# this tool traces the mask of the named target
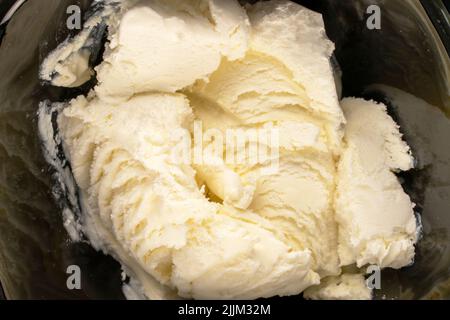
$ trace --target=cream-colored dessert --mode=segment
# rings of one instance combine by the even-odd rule
[[[369,264],[377,265],[383,267],[399,268],[412,263],[414,256],[414,245],[416,241],[416,222],[413,210],[414,206],[403,190],[394,172],[405,171],[413,168],[413,159],[408,145],[403,141],[397,124],[387,115],[385,105],[359,99],[348,98],[343,100],[342,105],[347,121],[345,139],[346,143],[342,153],[338,171],[338,181],[336,203],[336,219],[339,224],[339,253],[341,264],[346,265],[356,263],[359,267]]]
[[[112,27],[104,60],[97,70],[97,78],[100,83],[95,92],[103,98],[127,98],[137,93],[150,91],[175,92],[190,85],[197,79],[206,79],[219,65],[223,57],[232,60],[242,58],[248,47],[249,24],[246,13],[236,1],[183,1],[179,0],[153,1],[135,1],[135,3],[125,0],[119,23]]]
[[[410,263],[414,253],[414,232],[416,228],[410,201],[392,171],[411,169],[412,159],[396,125],[381,106],[361,100],[348,100],[340,107],[330,60],[334,46],[327,38],[320,15],[292,2],[283,0],[262,2],[243,8],[234,0],[143,0],[124,2],[105,19],[109,25],[109,39],[103,61],[96,69],[98,84],[89,94],[72,99],[58,115],[58,133],[78,187],[82,206],[81,228],[95,248],[115,256],[147,298],[247,299],[298,294],[312,286],[310,298],[371,298],[362,276],[340,275],[342,266],[356,263],[361,267],[369,263],[398,268]],[[57,86],[85,82],[87,67],[48,69],[50,65],[64,65],[54,57],[69,56],[67,47],[60,46],[44,64],[41,77]],[[41,135],[48,135],[49,112],[42,112]],[[249,139],[230,150],[230,131],[238,141],[243,136]],[[85,41],[83,33],[69,43],[78,53],[81,46],[76,43]],[[341,276],[346,285],[339,286],[331,280]],[[72,79],[74,74],[83,75],[82,79]],[[67,69],[72,77],[63,76]]]

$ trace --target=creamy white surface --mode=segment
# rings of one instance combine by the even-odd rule
[[[122,245],[131,257],[137,260],[141,267],[160,282],[176,289],[181,296],[200,298],[253,298],[271,295],[275,292],[282,295],[299,293],[306,287],[319,281],[319,276],[310,270],[310,250],[294,249],[269,221],[208,201],[196,183],[194,170],[190,166],[181,167],[170,162],[170,151],[177,142],[177,131],[184,131],[189,123],[191,109],[182,95],[151,94],[138,96],[121,105],[104,104],[97,100],[88,102],[82,97],[72,102],[70,108],[65,109],[59,123],[75,177],[81,189],[88,191],[87,210],[100,216],[100,221]]]
[[[350,98],[342,103],[348,122],[343,143],[345,116],[339,104],[330,59],[334,46],[326,37],[321,16],[289,1],[267,1],[243,9],[236,1],[222,0],[123,1],[120,9],[108,17],[109,39],[103,62],[96,70],[99,83],[87,97],[81,96],[69,102],[58,118],[61,139],[80,192],[82,208],[82,229],[95,248],[112,255],[120,261],[134,284],[141,283],[139,291],[125,285],[124,290],[130,298],[140,297],[140,291],[152,300],[180,297],[202,299],[249,299],[279,295],[295,295],[325,279],[309,298],[370,299],[370,293],[360,277],[345,274],[337,279],[343,265],[377,263],[383,266],[400,267],[409,263],[413,256],[415,222],[412,215],[412,205],[392,171],[411,169],[412,161],[408,147],[401,139],[398,128],[382,106]],[[268,173],[264,170],[268,164],[183,164],[173,160],[172,153],[182,139],[193,134],[193,120],[201,120],[205,129],[256,128],[270,124],[279,131],[279,171]],[[55,84],[73,86],[81,81],[74,71],[83,69],[69,63],[68,69],[59,68]],[[62,45],[52,57],[64,53],[67,58],[80,49]],[[49,135],[49,122],[42,122],[41,136]],[[43,79],[52,74],[50,55]]]
[[[193,80],[207,78],[219,65],[223,56],[231,60],[241,58],[247,49],[249,22],[244,9],[235,1],[211,0],[207,1],[187,0],[142,0],[123,12],[116,30],[111,35],[104,61],[97,69],[97,78],[100,84],[96,89],[97,94],[105,99],[118,98],[124,99],[138,93],[151,91],[174,92],[192,84]]]
[[[253,194],[249,209],[256,214],[269,220],[277,230],[288,236],[291,247],[299,249],[306,248],[312,251],[313,269],[322,276],[339,273],[339,264],[337,254],[337,232],[332,205],[335,171],[331,144],[327,129],[323,124],[325,117],[319,112],[311,110],[309,97],[302,85],[292,78],[292,74],[281,61],[251,49],[244,59],[234,62],[224,61],[217,71],[213,73],[207,83],[199,82],[188,92],[195,115],[207,126],[224,129],[244,126],[255,126],[271,122],[275,122],[280,131],[279,171],[266,175],[261,173],[261,166],[235,166],[230,168],[239,174],[243,185],[251,185]],[[216,179],[215,171],[203,166],[197,169],[209,188],[215,191]],[[211,101],[214,101],[214,113],[210,114]],[[334,108],[338,114],[341,108],[336,104]],[[298,15],[297,11],[291,10],[293,15]]]
[[[306,299],[319,300],[368,300],[372,298],[372,290],[368,288],[365,278],[362,274],[349,274],[345,273],[339,276],[324,278],[320,285],[311,287],[305,291],[304,296]]]

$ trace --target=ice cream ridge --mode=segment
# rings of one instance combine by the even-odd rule
[[[413,262],[417,228],[412,203],[394,173],[413,168],[413,157],[396,124],[388,114],[384,105],[355,98],[339,101],[330,60],[335,46],[326,36],[321,15],[292,2],[284,0],[261,1],[244,7],[234,0],[142,0],[121,2],[106,18],[109,34],[102,63],[94,69],[98,83],[87,96],[80,96],[64,104],[57,118],[59,135],[77,185],[82,211],[81,228],[94,247],[116,258],[141,294],[148,299],[192,298],[197,299],[250,299],[301,294],[312,299],[370,299],[372,294],[364,279],[364,268],[370,264],[398,269]],[[87,32],[82,31],[79,36],[58,47],[43,64],[40,77],[58,86],[79,86],[78,73],[85,81],[89,70],[82,70],[86,63],[78,63],[75,69],[64,64],[76,60],[80,44]],[[358,270],[351,274],[341,269],[352,265]],[[230,147],[230,137],[236,138],[234,149]],[[249,138],[239,144],[241,136]]]

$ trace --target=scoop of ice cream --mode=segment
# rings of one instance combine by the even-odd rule
[[[234,166],[233,170],[239,173],[244,184],[254,185],[253,200],[249,208],[272,222],[282,232],[289,235],[292,246],[311,249],[314,269],[322,275],[339,274],[339,263],[337,255],[337,228],[334,220],[333,199],[335,172],[333,154],[338,148],[342,134],[341,128],[344,122],[342,111],[338,103],[333,75],[329,61],[334,46],[324,35],[323,22],[319,15],[288,1],[270,1],[256,4],[248,9],[252,27],[250,49],[244,58],[236,61],[223,61],[217,71],[213,73],[207,81],[200,81],[188,92],[195,114],[207,127],[226,128],[244,126],[259,126],[274,121],[280,135],[279,170],[272,174],[261,174],[261,166]],[[216,181],[215,175],[210,175],[204,179],[209,187],[211,180]]]
[[[346,146],[344,148],[339,165],[336,207],[336,213],[339,224],[339,254],[342,266],[355,263],[359,266],[367,264],[374,264],[384,267],[399,268],[412,263],[414,255],[414,244],[416,240],[416,223],[412,204],[408,196],[403,190],[398,179],[394,173],[399,171],[410,170],[413,166],[413,160],[409,147],[402,139],[398,126],[386,112],[386,105],[360,99],[348,98],[343,100],[342,105],[348,122],[345,135]]]
[[[306,248],[312,251],[313,269],[323,276],[339,274],[339,263],[337,255],[337,228],[334,220],[333,203],[333,191],[335,183],[335,165],[330,141],[326,125],[327,117],[321,113],[311,109],[311,98],[300,83],[296,82],[291,72],[284,64],[273,57],[251,50],[244,58],[236,61],[223,61],[217,71],[213,73],[207,81],[200,81],[187,91],[195,114],[208,127],[219,128],[224,131],[231,128],[238,129],[243,126],[254,129],[272,122],[279,133],[277,168],[273,173],[263,173],[264,164],[249,165],[249,161],[227,164],[228,170],[236,172],[243,184],[252,186],[252,200],[248,209],[269,220],[276,228],[289,236],[290,245],[295,248]],[[226,183],[217,169],[203,166],[197,168],[209,188],[217,194],[216,189]],[[334,106],[336,115],[342,111],[337,103]],[[300,20],[306,17],[293,12]],[[213,117],[210,112],[212,105],[214,109]],[[330,78],[330,86],[334,80]]]
[[[183,0],[142,0],[130,7],[125,7],[113,28],[104,61],[97,69],[97,77],[99,84],[96,90],[97,94],[104,99],[119,98],[128,98],[134,94],[151,91],[174,92],[192,84],[193,79],[207,78],[218,66],[223,56],[231,60],[240,58],[246,53],[249,24],[247,16],[243,8],[235,1],[213,0]]]
[[[337,107],[339,103],[330,59],[334,50],[334,45],[326,36],[323,20],[321,15],[304,7],[300,6],[293,2],[284,0],[277,0],[266,2],[262,1],[257,3],[247,11],[252,25],[251,36],[251,49],[269,56],[283,63],[286,69],[290,71],[292,80],[303,87],[310,100],[309,107],[313,112],[321,113],[324,126],[327,128],[329,141],[335,153],[339,153],[342,136],[342,128],[345,121],[341,109]]]

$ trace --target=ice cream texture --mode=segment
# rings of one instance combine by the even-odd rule
[[[395,123],[387,114],[385,106],[373,102],[349,98],[339,103],[330,59],[335,46],[326,36],[321,15],[292,2],[283,0],[266,1],[243,7],[235,0],[143,0],[122,2],[107,19],[109,34],[103,61],[96,69],[98,84],[87,96],[80,96],[68,102],[58,115],[58,134],[72,169],[82,207],[81,228],[95,248],[112,255],[121,262],[127,274],[139,283],[146,298],[245,299],[299,294],[311,286],[314,298],[371,298],[362,276],[341,275],[341,266],[356,264],[360,267],[369,264],[398,268],[410,264],[413,260],[416,227],[412,204],[394,173],[412,168],[412,156]],[[277,129],[277,170],[266,170],[271,161],[230,163],[219,157],[216,162],[190,163],[177,161],[172,154],[187,137],[191,149],[196,120],[205,128],[219,131],[270,128]],[[54,84],[70,86],[86,80],[88,72],[75,68],[84,79],[73,79],[74,68],[62,67],[58,57],[69,56],[67,47],[61,46],[45,61],[41,76]],[[78,51],[87,34],[71,40],[70,47]],[[336,286],[335,277],[343,277],[346,286]],[[213,157],[206,147],[205,158]],[[202,141],[207,148],[213,141]],[[49,73],[51,65],[59,67]]]

